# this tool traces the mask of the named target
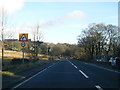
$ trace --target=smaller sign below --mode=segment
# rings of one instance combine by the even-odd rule
[[[23,47],[25,47],[26,43],[25,45],[25,42],[22,42],[21,45]]]

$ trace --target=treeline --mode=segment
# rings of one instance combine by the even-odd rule
[[[53,43],[44,43],[46,42],[41,43],[38,41],[39,42],[35,41],[28,41],[27,43],[26,41],[26,46],[24,47],[24,51],[29,54],[27,55],[31,58],[37,58],[38,56],[38,54],[42,54],[47,55],[54,57],[62,58],[63,57],[73,57],[77,55],[78,56],[79,56],[78,51],[78,46],[74,44],[62,43],[55,44]],[[4,46],[5,50],[6,50],[19,51],[17,52],[22,51],[22,49],[21,42],[20,42],[17,40],[8,40],[10,39],[4,41]]]
[[[90,24],[84,31],[83,29],[83,32],[80,36],[79,34],[78,40],[78,44],[80,51],[82,55],[82,58],[87,59],[92,60],[100,58],[104,58],[109,59],[111,57],[119,57],[120,55],[120,38],[119,31],[118,27],[110,24],[108,25],[101,24],[97,24],[93,23],[94,24]]]
[[[120,57],[120,39],[119,28],[117,26],[110,24],[106,25],[101,23],[102,24],[97,24],[94,23],[90,24],[87,28],[82,31],[82,32],[78,37],[78,43],[77,45],[73,44],[74,45],[63,43],[65,44],[59,44],[61,43],[54,45],[53,46],[51,50],[51,55],[53,55],[67,57],[75,58],[81,60],[93,61],[97,59],[104,58],[108,60],[111,58],[109,57]]]
[[[109,59],[111,57],[119,57],[120,55],[120,36],[118,31],[118,27],[110,24],[109,25],[101,24],[97,24],[93,23],[88,26],[88,28],[84,29],[80,35],[78,37],[78,43],[77,45],[75,44],[61,43],[55,44],[51,43],[47,43],[43,42],[44,43],[30,41],[26,43],[25,50],[28,54],[29,52],[29,56],[33,57],[37,57],[39,53],[42,54],[49,55],[55,57],[53,56],[60,58],[64,57],[75,58],[81,60],[88,60],[90,61],[95,60],[100,58],[104,58]],[[7,40],[5,43],[5,48],[8,49],[20,51],[22,50],[22,48],[19,41],[15,41],[11,42],[11,45]]]

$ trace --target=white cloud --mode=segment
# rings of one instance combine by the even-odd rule
[[[10,14],[14,13],[15,11],[19,10],[23,7],[24,3],[25,0],[0,0],[0,11],[3,6],[5,13]]]
[[[57,26],[69,24],[69,22],[68,21],[72,19],[73,21],[75,19],[76,20],[85,18],[85,13],[82,11],[78,10],[74,10],[74,11],[67,13],[65,15],[57,17],[53,19],[48,21],[42,20],[41,20],[37,22],[26,22],[20,25],[22,26],[19,26],[25,29],[26,27],[29,31],[30,29],[31,28],[35,28],[38,23],[40,27],[40,28],[44,28],[55,27]]]
[[[85,13],[84,12],[79,10],[74,10],[76,11],[73,11],[67,14],[65,17],[70,18],[72,18],[81,19],[85,17]]]
[[[71,20],[71,19],[75,19],[76,20],[85,18],[87,16],[85,14],[83,11],[80,11],[80,10],[74,10],[74,11],[65,14],[65,15],[54,18],[53,20],[50,20],[50,21],[39,22],[40,25],[41,25],[41,27],[45,27],[46,28],[46,27],[54,27],[54,26],[64,25],[65,24],[69,23],[67,21]],[[67,22],[67,23],[66,23]]]
[[[28,30],[33,29],[35,29],[37,26],[38,25],[41,27],[39,28],[49,27],[50,26],[49,23],[51,22],[42,20],[41,21],[35,22],[25,22],[18,26],[21,27],[24,29],[27,28]]]
[[[67,24],[64,26],[71,28],[80,28],[81,29],[82,28],[83,29],[87,27],[87,25],[85,24]]]
[[[40,24],[39,25],[40,27],[40,31],[42,31],[43,33],[44,29],[49,28],[53,28],[57,26],[61,26],[62,24],[62,26],[71,27],[85,27],[85,25],[81,24],[72,24],[67,21],[71,20],[71,18],[77,20],[79,20],[75,18],[77,18],[82,19],[85,15],[85,13],[79,10],[74,10],[74,11],[67,13],[62,16],[60,16],[48,21],[42,20],[35,22],[26,22],[19,24],[14,27],[15,29],[15,34],[16,32],[15,37],[18,38],[18,33],[22,33],[20,32],[24,33],[28,33],[29,31],[29,36],[32,37],[32,32],[36,29],[36,25]]]

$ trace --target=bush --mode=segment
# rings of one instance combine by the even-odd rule
[[[22,64],[23,60],[23,59],[15,58],[11,60],[11,64]],[[28,59],[24,59],[24,64],[25,63],[27,63],[31,61]]]

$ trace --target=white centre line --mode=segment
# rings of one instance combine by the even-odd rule
[[[94,86],[99,90],[104,90],[98,85]]]
[[[89,78],[83,71],[79,70],[79,72],[80,72],[87,78]]]
[[[89,78],[83,71],[79,70],[79,72],[83,74],[86,78]],[[68,62],[72,64],[76,69],[78,69],[73,63],[68,60]]]

